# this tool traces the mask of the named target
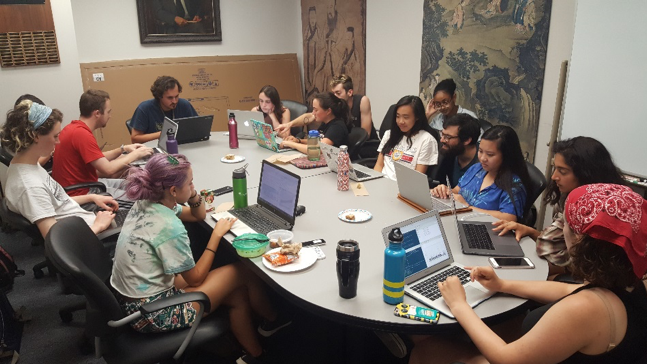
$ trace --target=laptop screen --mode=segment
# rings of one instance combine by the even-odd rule
[[[260,181],[258,200],[260,205],[271,210],[278,215],[283,217],[290,222],[294,224],[294,217],[298,200],[300,184],[300,177],[277,166],[264,160],[263,163]]]
[[[431,214],[427,213],[423,219],[415,219],[406,225],[401,226],[400,229],[403,235],[403,247],[406,253],[405,277],[409,277],[426,269],[448,261],[452,258],[444,238],[438,218],[438,214]]]

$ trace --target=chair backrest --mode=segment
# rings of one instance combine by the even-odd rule
[[[524,220],[526,220],[527,215],[536,200],[540,196],[547,186],[547,181],[543,173],[533,164],[529,162],[526,162],[527,167],[530,179],[530,186],[527,186],[527,199],[526,206],[524,212]]]
[[[307,105],[295,101],[289,100],[281,100],[282,104],[286,108],[290,111],[291,119],[294,119],[306,113],[308,109]],[[295,136],[303,132],[303,127],[293,127],[290,134]]]
[[[37,226],[33,224],[23,216],[10,210],[7,205],[7,201],[6,198],[3,198],[0,203],[0,219],[5,223],[9,225],[15,229],[22,231],[28,235],[33,241],[33,245],[39,245],[43,243],[43,238]]]
[[[357,155],[361,147],[368,139],[369,135],[363,128],[357,127],[353,127],[350,131],[348,139],[349,141],[348,150],[349,156],[351,160],[357,159],[358,157]]]
[[[387,130],[390,130],[392,122],[394,119],[395,110],[396,104],[392,104],[389,108],[386,113],[380,126],[378,134],[381,140]]]
[[[125,124],[128,130],[129,135],[133,134],[132,133],[131,119],[127,119],[125,122]]]
[[[68,276],[83,292],[91,309],[88,310],[88,316],[92,311],[103,319],[87,318],[96,325],[99,321],[102,327],[96,327],[94,332],[109,332],[114,330],[107,326],[108,320],[117,320],[124,317],[118,301],[110,289],[108,280],[112,271],[112,261],[106,249],[84,220],[76,216],[63,219],[53,225],[45,238],[45,252],[51,263],[62,273]]]
[[[4,147],[0,146],[0,162],[6,166],[8,167],[10,163],[13,158],[13,154],[12,156]]]
[[[493,124],[488,121],[483,119],[478,119],[478,122],[483,132],[487,131],[488,129],[492,128]]]

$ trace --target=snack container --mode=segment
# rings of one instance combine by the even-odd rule
[[[294,234],[290,231],[289,230],[285,230],[279,229],[281,230],[275,230],[268,233],[267,234],[268,239],[269,237],[270,242],[277,242],[280,237],[282,241],[284,243],[291,243],[292,239],[294,238]]]
[[[216,207],[214,203],[215,199],[215,195],[212,190],[210,190],[204,189],[200,191],[200,195],[201,195],[203,199],[205,204],[205,208],[207,213],[214,211]]]
[[[233,246],[241,257],[251,258],[260,256],[264,254],[269,243],[269,239],[266,235],[260,234],[246,233],[248,234],[243,234],[235,238],[232,243]]]

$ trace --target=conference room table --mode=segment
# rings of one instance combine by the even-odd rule
[[[313,169],[300,169],[290,164],[279,164],[284,168],[302,177],[298,203],[306,207],[306,212],[297,218],[293,230],[295,243],[323,237],[327,243],[320,247],[327,257],[304,270],[288,273],[275,272],[265,267],[261,258],[239,258],[272,288],[292,303],[316,315],[344,324],[369,329],[412,334],[428,334],[445,330],[456,330],[459,326],[454,319],[444,316],[434,325],[398,317],[393,314],[394,306],[384,303],[382,296],[384,256],[385,243],[381,233],[383,228],[421,214],[416,210],[397,198],[397,183],[385,177],[364,182],[364,187],[370,196],[355,196],[352,191],[338,191],[336,174],[325,167]],[[227,136],[221,132],[213,132],[209,141],[179,145],[179,152],[187,156],[193,167],[195,190],[232,186],[232,171],[249,162],[247,180],[249,205],[256,203],[262,160],[278,154],[258,146],[254,140],[239,140],[239,149],[230,149]],[[346,299],[339,296],[336,268],[336,243],[344,239],[355,239],[360,245],[360,271],[356,298]],[[497,294],[475,308],[475,312],[488,323],[495,323],[522,309],[527,300],[503,294]],[[497,274],[502,278],[525,280],[546,280],[548,272],[547,263],[536,254],[534,241],[525,237],[520,243],[524,253],[535,265],[535,269],[498,269]],[[453,216],[443,216],[441,220],[455,261],[466,266],[488,265],[487,257],[462,254]],[[373,216],[367,222],[351,223],[341,221],[338,217],[339,212],[353,208],[368,210]],[[459,218],[483,221],[496,221],[490,215],[471,213],[459,214]],[[221,158],[230,153],[246,157],[244,162],[229,164],[221,162]],[[216,197],[215,205],[233,201],[233,194],[229,193]],[[209,212],[202,226],[211,230],[216,223]],[[422,304],[406,295],[403,302],[413,305]],[[235,235],[228,233],[223,244],[229,244]]]

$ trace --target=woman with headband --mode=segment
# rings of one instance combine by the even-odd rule
[[[0,132],[1,145],[15,155],[7,171],[7,180],[5,190],[9,210],[20,214],[32,223],[36,224],[43,237],[47,234],[52,225],[62,218],[76,216],[82,217],[96,234],[108,228],[114,217],[112,211],[118,208],[117,202],[112,197],[92,194],[70,198],[64,190],[38,163],[40,157],[50,155],[58,142],[58,136],[61,130],[62,112],[28,100],[24,100],[8,113],[7,119]],[[82,209],[79,204],[94,203],[100,208],[105,209],[96,214]]]
[[[473,345],[459,345],[454,341],[445,345],[436,337],[417,344],[409,363],[446,363],[457,360],[466,363],[633,363],[644,357],[647,338],[647,297],[645,275],[647,271],[647,201],[626,186],[611,184],[592,184],[579,187],[570,192],[566,201],[564,235],[570,254],[572,273],[586,282],[580,285],[548,281],[518,281],[499,279],[491,267],[474,267],[470,277],[490,290],[514,295],[547,304],[527,314],[522,326],[523,336],[507,344],[480,319],[466,302],[464,289],[456,277],[451,277],[438,285],[448,306],[472,341]]]

